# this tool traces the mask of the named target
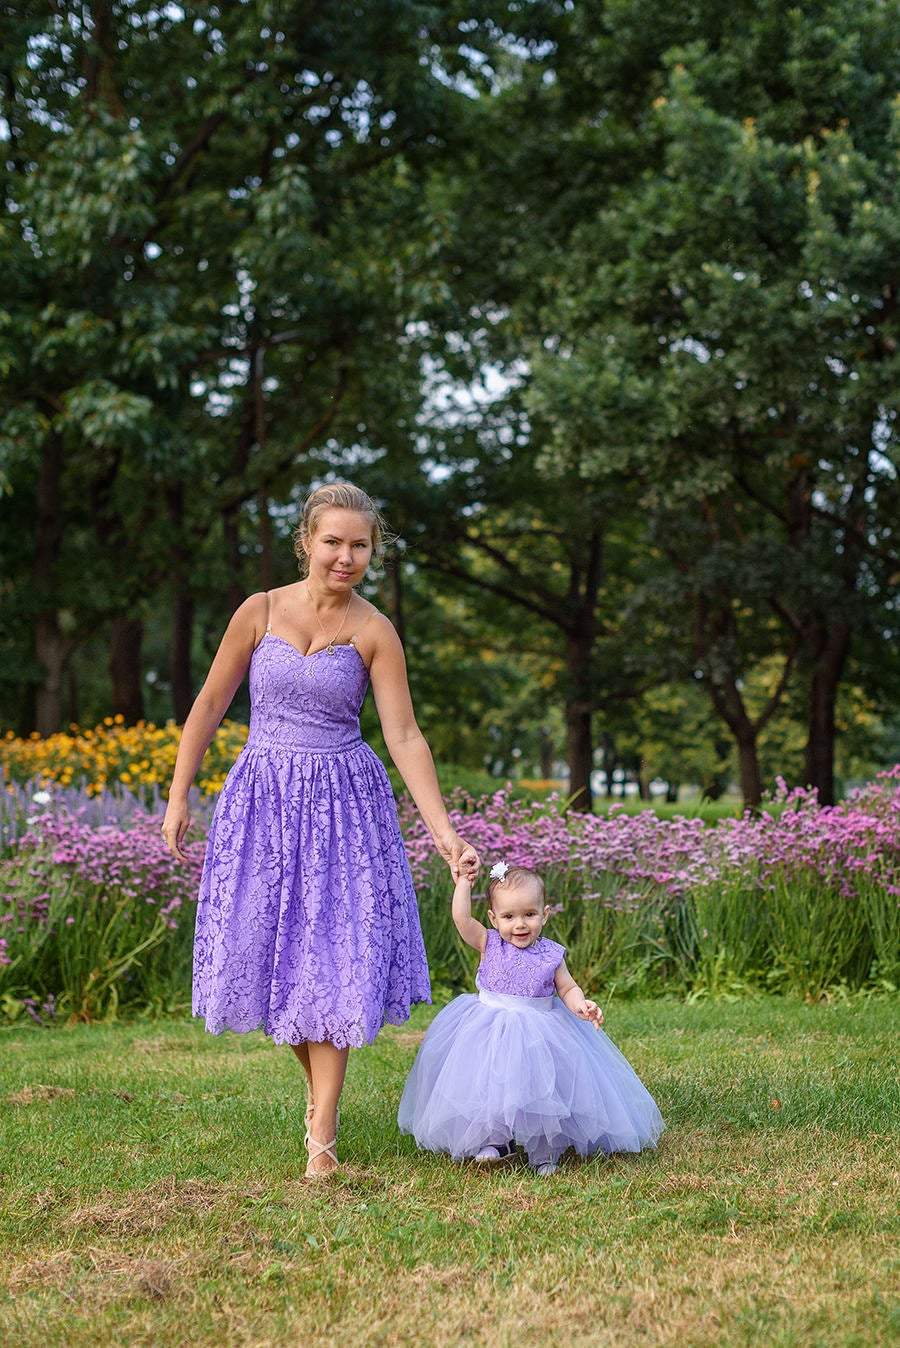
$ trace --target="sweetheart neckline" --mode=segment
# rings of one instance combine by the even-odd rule
[[[280,642],[292,650],[303,660],[307,660],[325,652],[327,648],[324,647],[312,652],[303,653],[289,640],[271,632],[266,632],[254,649],[253,654],[254,656],[267,638]],[[368,667],[357,647],[351,642],[335,643],[334,650],[349,649],[354,651],[368,674]]]

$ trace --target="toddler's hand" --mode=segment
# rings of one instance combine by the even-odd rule
[[[586,999],[579,1008],[576,1009],[576,1015],[592,1023],[595,1029],[599,1030],[604,1022],[604,1015],[602,1011],[596,1003]]]
[[[476,877],[480,869],[480,862],[478,856],[474,855],[465,855],[459,860],[458,867],[460,877],[472,882]]]

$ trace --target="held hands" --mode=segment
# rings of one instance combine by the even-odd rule
[[[435,837],[435,845],[439,853],[449,865],[454,882],[461,878],[473,880],[477,874],[480,867],[480,859],[476,850],[454,831],[442,837]]]
[[[599,1031],[604,1023],[604,1014],[598,1005],[592,1000],[585,999],[580,1004],[572,1008],[575,1014],[580,1018],[592,1023],[595,1029]]]

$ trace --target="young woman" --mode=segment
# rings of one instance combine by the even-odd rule
[[[198,902],[194,955],[193,1007],[212,1033],[262,1029],[278,1043],[290,1043],[307,1076],[307,1176],[327,1175],[336,1165],[337,1111],[350,1047],[370,1043],[385,1022],[402,1023],[415,1002],[430,1001],[430,985],[415,896],[388,776],[379,758],[360,737],[359,712],[370,682],[389,752],[454,877],[477,870],[478,856],[452,828],[440,793],[431,753],[414,717],[401,643],[389,619],[354,591],[383,545],[383,523],[370,497],[350,483],[318,488],[307,500],[294,541],[304,580],[248,598],[235,612],[184,726],[162,830],[168,846],[178,857],[190,820],[186,798],[201,760],[237,688],[249,670],[251,714],[249,739],[224,782],[211,824]]]

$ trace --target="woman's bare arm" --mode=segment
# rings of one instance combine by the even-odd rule
[[[244,601],[232,616],[209,670],[207,677],[193,704],[183,727],[173,775],[168,794],[168,806],[162,831],[170,848],[183,861],[181,843],[189,823],[187,808],[188,793],[211,740],[247,671],[253,651],[265,628],[266,599],[264,594],[256,594]]]
[[[408,685],[405,658],[402,645],[393,626],[385,616],[380,614],[373,621],[374,650],[370,665],[370,675],[374,697],[387,748],[441,854],[452,866],[462,853],[458,848],[459,838],[452,826],[441,794],[430,749],[416,721]]]

